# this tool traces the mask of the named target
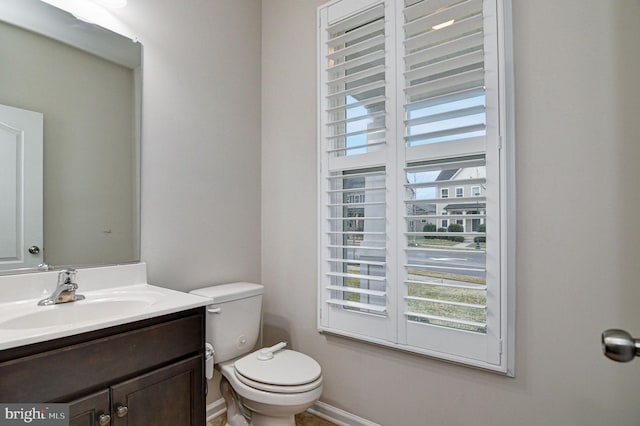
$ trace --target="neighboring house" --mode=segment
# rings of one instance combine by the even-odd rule
[[[462,226],[462,232],[479,232],[481,224],[485,223],[486,212],[485,187],[486,172],[485,167],[471,167],[441,170],[435,178],[425,182],[427,188],[423,190],[408,187],[408,199],[415,200],[408,204],[410,220],[408,227],[409,232],[423,232],[426,224],[431,224],[435,226],[431,231],[442,231],[448,229],[451,224],[457,224]],[[473,237],[467,235],[466,239],[472,241]]]
[[[453,216],[449,218],[439,218],[437,227],[447,228],[450,224],[455,223],[463,226],[463,232],[478,232],[480,224],[485,222],[486,207],[485,196],[485,186],[483,182],[486,178],[486,167],[468,167],[441,171],[435,180],[438,184],[436,188],[438,200],[436,207],[437,215],[444,216]],[[471,215],[477,215],[480,217],[467,217]]]
[[[346,217],[353,218],[353,220],[344,221],[344,231],[363,232],[364,230],[364,220],[357,218],[361,218],[365,216],[365,210],[364,203],[366,202],[364,186],[365,188],[365,177],[358,178],[346,179],[344,180],[345,188],[343,203],[351,205],[347,207],[347,213]],[[362,239],[360,235],[352,236],[352,238]]]
[[[413,232],[421,232],[426,223],[436,224],[436,229],[447,228],[453,223],[461,225],[464,232],[478,232],[481,224],[485,223],[486,204],[485,199],[485,187],[483,183],[486,177],[485,167],[468,167],[455,169],[442,170],[435,179],[435,199],[426,199],[422,202],[418,201],[411,203],[411,210],[410,215],[415,217],[430,216],[434,218],[411,220],[409,230]],[[364,231],[364,220],[358,218],[366,217],[365,210],[365,178],[345,179],[344,203],[347,207],[347,217],[354,218],[344,222],[344,231],[360,232]],[[352,238],[362,239],[362,235],[353,235]],[[415,199],[415,195],[408,197],[411,199]]]

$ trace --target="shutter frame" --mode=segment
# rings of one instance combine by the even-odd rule
[[[319,148],[323,177],[332,171],[340,173],[385,166],[389,214],[385,217],[365,215],[366,219],[387,221],[386,262],[370,261],[385,264],[387,287],[383,293],[387,298],[386,317],[375,313],[354,315],[339,307],[345,299],[331,300],[323,283],[328,263],[344,264],[350,261],[320,254],[319,282],[319,330],[506,374],[513,375],[513,356],[514,264],[511,254],[515,246],[513,216],[514,207],[512,66],[510,60],[510,0],[430,0],[428,4],[419,0],[373,2],[364,0],[338,0],[319,7],[319,16],[338,3],[345,16],[331,15],[331,24],[344,23],[345,19],[384,3],[386,28],[395,27],[393,34],[385,33],[385,95],[358,102],[353,108],[385,101],[385,137],[377,149],[363,155],[329,156],[338,150]],[[438,233],[405,230],[407,221],[446,220],[450,223],[469,218],[469,214],[406,213],[410,200],[404,200],[404,191],[429,187],[426,183],[412,184],[406,182],[405,165],[431,161],[436,163],[462,158],[476,158],[480,155],[485,157],[488,181],[498,189],[496,194],[480,197],[465,186],[457,199],[455,187],[450,188],[448,201],[457,203],[486,202],[488,212],[475,215],[473,219],[484,220],[492,231],[486,237],[497,249],[491,249],[491,264],[487,268],[487,283],[483,285],[414,282],[407,278],[407,268],[415,267],[403,254],[409,237],[432,237]],[[435,320],[437,315],[414,313],[407,309],[408,302],[439,302],[430,296],[410,296],[405,289],[408,284],[444,286],[487,293],[488,312],[485,333],[430,325],[427,330],[415,317],[429,315]],[[411,38],[404,40],[403,6],[408,3],[414,11],[437,3],[462,8],[482,4],[482,16],[471,14],[428,36],[413,33],[414,29],[441,19],[432,17],[410,26]],[[321,213],[319,223],[320,253],[330,248],[345,249],[346,245],[327,243],[324,233],[329,222],[343,222],[346,218],[327,218],[325,212],[328,183],[321,177],[319,196]],[[424,116],[404,113],[480,96],[485,92],[486,104]],[[484,116],[488,117],[468,126],[456,126],[428,131],[404,132],[405,127],[418,128],[442,121]],[[438,46],[430,46],[425,53],[414,49],[425,40],[445,38],[460,33],[462,37]],[[483,304],[452,300],[445,303],[455,308],[483,309]],[[474,67],[478,60],[478,42],[482,39],[485,68],[479,73]],[[412,67],[425,63],[428,68],[404,70],[404,47],[412,49],[406,60]],[[443,235],[474,237],[484,235],[475,231]],[[319,119],[319,140],[325,140],[324,121]],[[479,22],[487,29],[482,37],[473,30]],[[448,73],[447,66],[457,63],[460,72]],[[467,184],[482,185],[481,178],[467,179]],[[356,292],[383,296],[375,290],[363,289]],[[486,324],[460,319],[480,329]],[[463,51],[460,57],[447,58],[456,49]],[[402,152],[392,163],[389,151]],[[336,108],[324,104],[319,115]],[[432,54],[446,59],[429,63]],[[351,116],[344,119],[347,124],[360,118]],[[405,77],[414,81],[405,88]],[[321,37],[327,22],[326,18],[320,29]],[[429,69],[438,71],[432,79]],[[367,63],[367,57],[354,64]],[[323,56],[319,50],[319,60],[322,65]],[[325,94],[319,86],[320,99]],[[492,139],[487,145],[485,134]],[[320,75],[327,71],[320,66]],[[347,12],[351,3],[355,8]]]

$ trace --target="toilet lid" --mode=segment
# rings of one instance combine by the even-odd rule
[[[284,349],[274,353],[274,358],[265,361],[259,360],[257,356],[259,351],[250,354],[234,362],[235,369],[238,374],[252,381],[269,385],[282,386],[298,386],[308,384],[318,380],[321,376],[321,367],[315,360],[304,354],[290,350]]]

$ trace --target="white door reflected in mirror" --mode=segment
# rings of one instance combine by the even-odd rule
[[[34,268],[43,263],[43,114],[0,104],[0,236],[0,270],[30,268]]]

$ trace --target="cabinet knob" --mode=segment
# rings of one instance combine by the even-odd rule
[[[124,417],[126,416],[128,412],[128,408],[125,406],[117,406],[116,411],[117,416],[120,418]]]
[[[98,419],[98,422],[100,426],[108,426],[110,423],[110,415],[108,414],[101,414]]]

